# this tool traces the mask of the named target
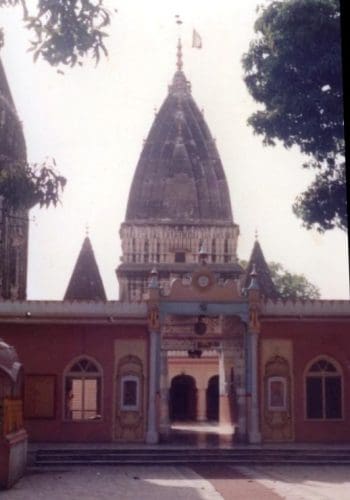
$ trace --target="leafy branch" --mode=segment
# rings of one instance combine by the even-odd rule
[[[59,201],[59,198],[66,184],[66,179],[55,171],[55,160],[49,160],[41,164],[31,164],[21,161],[15,161],[3,155],[0,155],[0,196],[4,197],[9,205],[14,209],[29,209],[38,203],[40,207],[48,207],[52,205],[56,206]]]

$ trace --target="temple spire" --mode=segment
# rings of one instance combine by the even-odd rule
[[[182,71],[183,66],[182,53],[182,45],[181,38],[178,39],[177,50],[177,61],[176,66],[178,71]]]
[[[103,284],[89,236],[86,236],[82,246],[72,274],[63,300],[83,300],[106,301],[106,296]]]

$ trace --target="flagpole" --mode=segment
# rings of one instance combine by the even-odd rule
[[[183,66],[182,47],[182,40],[181,36],[182,34],[182,26],[183,22],[179,14],[175,14],[175,21],[178,27],[177,30],[177,36],[178,40],[177,47],[177,57],[176,66],[178,71],[182,71]]]

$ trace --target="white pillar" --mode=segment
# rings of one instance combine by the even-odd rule
[[[159,334],[154,331],[150,331],[150,344],[149,367],[149,383],[148,406],[148,417],[146,437],[146,442],[150,444],[158,443],[157,414],[157,361],[158,339]]]
[[[168,377],[168,367],[167,350],[161,350],[160,353],[160,429],[160,433],[163,438],[167,438],[169,434],[170,430],[169,415],[169,400]]]
[[[219,423],[226,426],[228,425],[232,425],[232,421],[230,407],[230,403],[228,391],[228,386],[226,378],[225,367],[224,352],[221,348],[219,355]]]
[[[251,362],[251,419],[249,433],[249,443],[257,443],[261,442],[261,435],[259,427],[259,412],[258,389],[258,334],[255,332],[250,332],[249,335],[250,342]]]
[[[206,389],[200,388],[198,389],[197,390],[197,411],[196,420],[199,421],[206,421]]]

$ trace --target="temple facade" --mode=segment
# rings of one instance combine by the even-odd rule
[[[22,241],[16,245],[15,230],[9,225],[6,235],[10,254],[17,256],[16,281],[6,281],[12,260],[1,256],[3,290],[0,302],[0,337],[15,348],[23,367],[24,422],[30,441],[101,442],[105,441],[158,443],[169,440],[176,424],[183,422],[214,422],[219,430],[223,430],[231,443],[350,442],[350,301],[282,301],[278,295],[259,242],[255,240],[246,270],[240,266],[237,253],[239,228],[233,216],[229,191],[220,157],[209,129],[192,96],[191,87],[183,71],[181,44],[178,44],[176,71],[164,102],[156,116],[144,145],[130,190],[125,219],[120,229],[122,262],[116,271],[120,290],[119,301],[108,301],[89,236],[84,240],[63,299],[59,301],[16,300],[25,298],[26,225],[22,226]]]

